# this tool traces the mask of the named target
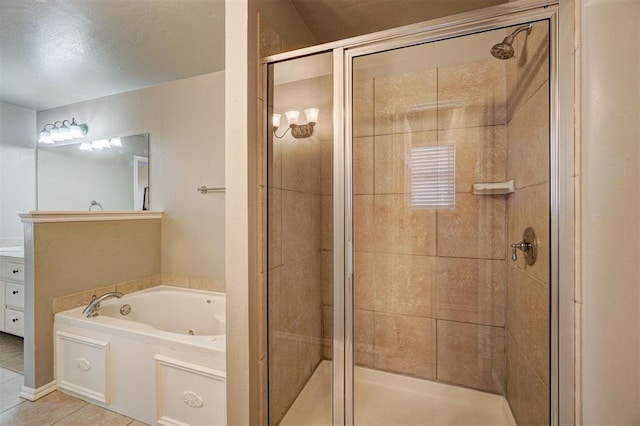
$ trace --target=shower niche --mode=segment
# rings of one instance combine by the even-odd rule
[[[550,19],[485,28],[462,35],[386,40],[377,44],[347,47],[303,57],[290,55],[268,61],[267,116],[318,107],[319,111],[311,136],[300,139],[269,126],[266,146],[267,166],[268,417],[270,425],[383,424],[496,424],[547,424],[551,416],[550,331],[551,269],[550,210],[551,130]],[[537,261],[528,265],[524,255],[512,260],[512,244],[520,242],[526,227],[535,228]],[[333,73],[344,68],[344,77]]]

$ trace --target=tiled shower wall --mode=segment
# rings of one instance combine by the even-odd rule
[[[506,268],[506,200],[503,196],[481,197],[472,195],[472,183],[506,180],[506,64],[498,59],[408,73],[355,80],[354,85],[354,151],[353,156],[355,264],[355,360],[358,365],[501,393],[505,391],[505,357],[504,339]],[[405,203],[405,157],[412,147],[454,143],[456,150],[456,204],[453,210],[415,209]],[[331,315],[330,279],[324,274],[325,338],[330,341]],[[325,253],[323,271],[331,271],[330,251]]]
[[[274,111],[283,114],[281,127],[276,133],[281,134],[288,128],[284,111],[297,110],[301,112],[300,123],[305,123],[304,108],[320,107],[319,121],[311,138],[295,139],[289,134],[281,139],[275,138],[270,149],[269,192],[269,316],[270,418],[271,424],[278,424],[323,358],[322,274],[321,270],[325,237],[321,229],[324,198],[330,199],[330,195],[324,196],[325,186],[321,177],[327,173],[319,160],[322,146],[331,146],[332,134],[332,84],[331,75],[274,86]]]
[[[549,76],[548,27],[546,21],[534,25],[531,35],[520,34],[514,46],[518,58],[508,61],[507,73],[508,101],[508,178],[516,181],[516,192],[509,197],[507,205],[509,243],[521,241],[524,229],[529,226],[533,227],[538,241],[538,259],[534,265],[528,266],[522,257],[516,262],[508,261],[507,341],[507,397],[518,424],[547,424],[549,417],[549,308],[550,304],[549,233]]]

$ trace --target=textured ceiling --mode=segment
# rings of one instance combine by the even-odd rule
[[[428,20],[504,3],[509,0],[291,0],[311,32],[320,43],[329,42]]]
[[[224,69],[224,0],[0,0],[0,100],[35,110],[41,110],[127,91]]]
[[[0,100],[39,111],[224,69],[224,0],[0,0]],[[318,42],[332,41],[502,3],[507,0],[291,0]]]

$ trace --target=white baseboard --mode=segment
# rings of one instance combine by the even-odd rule
[[[29,400],[34,401],[56,390],[57,386],[55,381],[51,381],[51,382],[40,387],[36,389],[29,387],[23,386],[19,395],[21,397]]]

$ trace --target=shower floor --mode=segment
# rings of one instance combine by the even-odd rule
[[[395,425],[399,426],[420,425],[489,425],[494,426],[503,425],[516,426],[506,399],[501,396],[445,384],[438,383],[360,367],[355,367],[355,425]],[[284,426],[326,426],[332,424],[332,398],[331,394],[332,374],[332,361],[322,361],[280,424]]]

